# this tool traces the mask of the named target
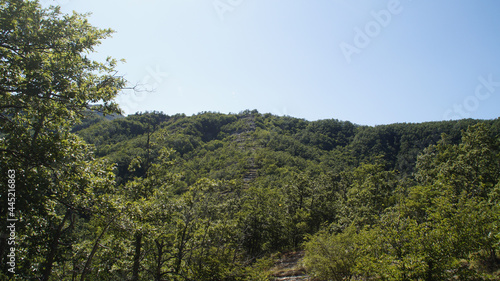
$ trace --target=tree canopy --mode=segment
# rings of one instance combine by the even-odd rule
[[[99,110],[110,114],[118,109],[113,100],[125,83],[123,78],[116,76],[116,60],[110,58],[104,63],[91,60],[88,56],[101,41],[111,35],[112,31],[99,29],[89,24],[86,15],[74,14],[70,15],[62,14],[58,7],[42,8],[37,1],[0,1],[0,124],[1,132],[0,151],[2,176],[9,171],[15,171],[15,208],[11,207],[19,221],[16,226],[17,266],[17,277],[21,279],[38,278],[49,280],[54,264],[70,253],[69,246],[73,238],[71,233],[76,223],[75,215],[87,215],[98,211],[97,204],[107,204],[97,197],[98,192],[108,192],[114,183],[113,166],[93,157],[91,148],[79,137],[71,132],[72,128],[95,103],[100,103]],[[1,215],[2,232],[6,227],[7,196],[2,196]],[[3,270],[7,268],[6,261],[7,241],[2,238],[0,251]],[[2,190],[6,191],[6,181],[1,181]]]

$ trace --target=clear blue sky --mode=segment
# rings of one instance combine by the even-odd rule
[[[127,60],[117,68],[132,84],[142,84],[155,92],[138,94],[123,93],[118,100],[127,113],[156,110],[169,114],[184,113],[189,115],[203,111],[238,112],[247,109],[314,120],[333,118],[366,125],[373,125],[400,122],[419,122],[467,118],[493,119],[500,116],[500,1],[404,0],[359,1],[355,0],[320,1],[220,0],[40,0],[44,4],[59,4],[65,12],[91,12],[90,23],[100,27],[109,27],[116,31],[113,37],[104,41],[95,57],[100,60],[108,56]]]

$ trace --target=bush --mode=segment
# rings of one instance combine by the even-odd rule
[[[326,231],[321,231],[317,234],[309,238],[305,244],[306,254],[304,258],[304,264],[308,272],[318,280],[349,280],[354,274],[354,270],[359,253],[355,243],[356,235],[355,228],[351,227],[339,234],[331,234]]]

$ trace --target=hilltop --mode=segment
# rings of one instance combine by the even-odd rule
[[[141,113],[110,121],[96,116],[88,119],[73,130],[87,142],[96,145],[96,154],[100,157],[107,157],[118,165],[118,177],[129,178],[127,168],[134,157],[145,155],[148,148],[153,152],[162,147],[172,148],[175,152],[173,156],[179,164],[175,170],[183,173],[187,184],[192,184],[200,177],[242,181],[255,180],[259,174],[259,181],[272,181],[285,178],[293,173],[320,174],[328,171],[339,172],[356,167],[363,163],[381,162],[387,170],[397,170],[401,177],[411,177],[414,170],[417,157],[426,147],[437,143],[445,133],[450,142],[455,144],[460,141],[462,132],[470,126],[480,123],[488,124],[492,129],[492,135],[500,133],[500,119],[492,120],[480,120],[466,119],[462,120],[420,123],[400,123],[373,127],[354,124],[350,122],[333,119],[312,121],[286,116],[282,117],[248,110],[237,114],[226,114],[206,112],[191,116],[180,114],[169,116],[159,112]],[[147,142],[156,143],[154,148]]]

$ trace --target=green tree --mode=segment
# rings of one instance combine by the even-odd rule
[[[396,234],[394,226],[406,225],[397,232],[401,237],[406,237],[399,253],[406,253],[400,256],[400,260],[413,260],[413,266],[409,261],[399,269],[412,269],[411,274],[416,275],[419,267],[419,277],[426,280],[433,280],[451,278],[458,275],[462,281],[472,276],[479,277],[478,271],[471,268],[474,263],[480,261],[476,258],[483,250],[489,254],[492,249],[492,240],[491,233],[493,224],[498,220],[491,205],[486,201],[478,197],[468,198],[466,191],[459,195],[455,195],[452,187],[440,185],[426,187],[418,186],[411,188],[407,197],[398,207],[398,217],[393,219],[386,229]],[[399,236],[386,235],[390,240]]]
[[[340,217],[339,224],[343,226],[348,226],[354,224],[360,227],[376,224],[381,213],[388,207],[393,204],[393,192],[397,185],[396,174],[392,171],[385,171],[382,164],[363,164],[353,170],[343,173],[343,180],[348,188],[342,196],[340,196]]]
[[[310,232],[311,218],[311,210],[313,202],[312,201],[312,183],[308,176],[303,174],[294,175],[290,184],[284,186],[283,190],[285,203],[286,213],[285,221],[289,235],[289,238],[293,247],[298,247],[303,241],[304,235]]]
[[[425,185],[432,184],[438,181],[449,184],[453,186],[457,195],[463,191],[467,192],[470,196],[479,196],[485,199],[500,179],[500,158],[498,157],[500,152],[500,144],[498,139],[492,137],[487,125],[485,124],[478,124],[470,127],[462,133],[462,142],[457,145],[453,145],[450,141],[447,135],[443,135],[437,145],[432,145],[425,149],[424,153],[419,156],[417,163],[417,171],[415,177],[421,184]]]
[[[305,244],[306,255],[304,258],[304,264],[308,271],[318,280],[349,280],[356,275],[356,265],[359,259],[363,255],[362,248],[364,246],[361,239],[362,234],[358,233],[355,226],[350,226],[341,233],[336,234],[323,230],[312,236],[308,237],[308,241]]]
[[[237,215],[239,226],[241,233],[241,239],[240,243],[250,257],[255,257],[271,251],[280,249],[287,245],[286,241],[287,235],[285,232],[285,206],[282,195],[279,190],[271,188],[255,187],[250,187],[245,193],[242,199],[243,200],[241,209]]]
[[[111,35],[112,31],[99,29],[89,24],[85,15],[76,14],[64,15],[56,6],[44,10],[37,1],[5,0],[0,2],[0,123],[2,139],[0,143],[1,171],[4,176],[8,170],[16,170],[16,215],[20,220],[17,227],[19,240],[18,276],[22,278],[36,277],[46,281],[50,278],[55,264],[63,259],[69,248],[63,240],[70,237],[74,224],[74,216],[83,212],[80,200],[94,183],[102,178],[107,186],[113,182],[107,175],[109,169],[92,159],[87,146],[70,132],[72,126],[76,124],[93,103],[101,103],[99,109],[106,113],[117,111],[117,105],[112,101],[120,89],[124,88],[125,82],[123,78],[116,76],[116,61],[110,58],[104,63],[93,61],[87,57],[101,41]],[[6,202],[2,202],[1,213],[2,229],[5,229]],[[6,264],[4,251],[6,242],[3,238],[0,256],[2,267]],[[7,191],[2,181],[2,190]]]

